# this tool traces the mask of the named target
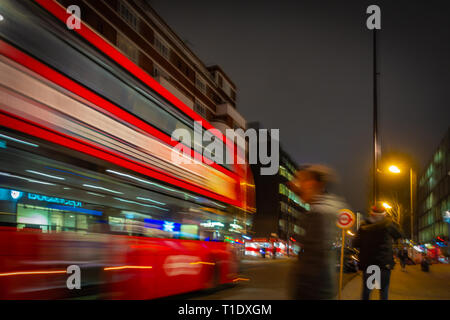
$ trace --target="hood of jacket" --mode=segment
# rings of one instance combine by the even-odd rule
[[[361,225],[360,227],[365,230],[375,230],[382,229],[387,227],[394,222],[391,221],[393,220],[388,217],[374,218],[376,217],[368,217]]]
[[[319,212],[323,213],[337,216],[340,210],[344,209],[348,209],[348,205],[342,198],[337,196],[333,194],[325,194],[316,196],[311,204],[311,212]]]

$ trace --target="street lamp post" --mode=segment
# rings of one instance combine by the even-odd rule
[[[378,78],[379,74],[377,64],[377,55],[378,51],[377,44],[377,36],[378,30],[381,30],[381,10],[379,6],[375,5],[369,5],[367,8],[366,13],[371,14],[367,19],[366,23],[367,29],[372,30],[373,38],[373,56],[372,54],[373,62],[373,67],[372,71],[373,81],[373,203],[375,204],[377,201],[379,188],[377,179],[378,161],[380,151],[378,133]]]
[[[374,159],[373,177],[373,204],[376,204],[378,197],[378,193],[379,193],[377,177],[378,161],[379,148],[378,143],[378,87],[377,56],[377,29],[373,29],[373,155]]]

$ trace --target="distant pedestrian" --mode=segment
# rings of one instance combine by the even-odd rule
[[[429,272],[429,267],[431,263],[430,262],[426,254],[424,252],[422,255],[421,268],[421,270],[425,272]]]
[[[260,251],[262,258],[265,258],[266,252],[266,248],[265,247],[261,247],[260,250]]]
[[[402,270],[403,271],[405,271],[406,263],[408,259],[408,253],[406,249],[407,248],[403,248],[399,250],[398,255],[398,256]]]
[[[380,284],[381,294],[380,296],[382,300],[387,300],[390,280],[391,271],[395,264],[393,256],[393,241],[400,239],[402,235],[398,226],[387,216],[385,211],[382,206],[373,206],[370,212],[370,216],[366,220],[362,222],[353,243],[353,247],[360,249],[360,265],[363,272],[363,285],[362,300],[370,300],[370,295],[372,290],[368,287],[367,282],[372,273],[367,272],[368,266],[378,266],[380,271]]]
[[[276,249],[275,243],[273,243],[272,252],[272,258],[275,259],[276,257],[277,247]]]
[[[290,184],[290,188],[295,191],[304,202],[310,204],[310,210],[306,212],[300,223],[303,230],[297,240],[301,243],[301,250],[298,255],[298,261],[292,271],[292,276],[290,280],[292,298],[300,300],[323,300],[336,298],[337,292],[337,286],[336,251],[333,246],[337,236],[338,231],[336,223],[339,210],[348,207],[337,197],[326,192],[331,182],[335,180],[334,172],[330,168],[319,165],[311,165],[300,169],[296,174],[295,178]]]

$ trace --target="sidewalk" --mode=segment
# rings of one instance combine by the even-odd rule
[[[391,280],[389,294],[389,300],[450,300],[450,264],[435,264],[430,267],[430,272],[421,272],[420,265],[406,266],[406,272],[401,271],[400,265],[396,265],[391,275]],[[360,272],[356,277],[351,280],[344,288],[342,294],[342,300],[360,300],[362,289],[362,277]],[[375,300],[379,299],[379,294],[378,290],[374,290],[370,300]]]

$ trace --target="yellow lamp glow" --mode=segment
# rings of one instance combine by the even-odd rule
[[[382,204],[385,209],[391,209],[392,208],[388,203],[384,202]]]
[[[401,172],[399,168],[397,166],[393,165],[392,164],[389,168],[389,171],[393,173],[399,173]]]

